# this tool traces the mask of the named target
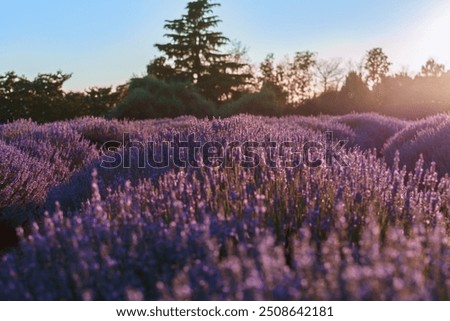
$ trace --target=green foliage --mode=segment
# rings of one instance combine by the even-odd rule
[[[179,19],[166,21],[164,28],[170,31],[164,36],[170,39],[170,43],[154,45],[165,55],[152,60],[147,68],[148,74],[167,81],[186,82],[193,84],[199,93],[208,99],[214,101],[226,100],[234,94],[235,88],[247,82],[251,75],[240,72],[245,65],[232,59],[232,55],[220,52],[220,48],[230,41],[220,32],[214,30],[220,21],[218,17],[212,14],[213,8],[221,5],[217,3],[212,3],[208,0],[196,0],[188,3],[186,8],[187,12]]]
[[[294,57],[291,62],[289,59],[275,65],[273,54],[269,54],[260,65],[260,69],[261,75],[260,80],[262,87],[266,86],[271,88],[277,95],[279,100],[284,100],[284,104],[288,104],[294,107],[296,107],[309,98],[313,76],[312,69],[315,63],[315,54],[309,51],[305,51],[301,52],[296,52]]]
[[[299,106],[293,110],[294,114],[305,115],[318,115],[322,114],[331,115],[339,115],[347,113],[353,111],[349,105],[343,104],[344,99],[342,93],[343,92],[329,90],[312,99],[306,101],[300,106]]]
[[[136,119],[175,117],[183,115],[193,115],[199,117],[203,117],[212,115],[214,111],[214,105],[207,101],[192,88],[183,83],[176,82],[167,83],[152,77],[145,77],[141,78],[136,78],[131,80],[128,93],[124,100],[110,113],[110,117],[122,119],[125,118]]]
[[[373,107],[375,111],[388,115],[411,119],[421,118],[440,113],[450,112],[450,91],[447,89],[450,88],[450,72],[441,74],[440,68],[433,67],[427,62],[427,71],[422,72],[422,74],[413,78],[407,75],[401,74],[384,78],[373,90],[373,95],[376,100],[376,105]]]
[[[126,89],[124,86],[119,86],[117,90],[113,92],[111,87],[101,88],[97,87],[91,88],[85,92],[64,92],[62,86],[72,76],[59,71],[55,74],[40,74],[33,80],[29,80],[25,77],[16,75],[14,72],[9,72],[4,75],[0,75],[0,123],[16,120],[22,118],[31,119],[37,122],[41,123],[67,119],[88,115],[92,115],[96,116],[103,115],[114,107],[123,96]]]
[[[261,92],[245,94],[237,100],[224,105],[219,109],[218,116],[228,116],[240,114],[265,115],[266,116],[281,116],[283,113],[285,108],[284,101],[280,98],[279,87],[271,87],[270,84],[262,87]]]
[[[35,79],[31,81],[22,76],[22,78],[13,72],[9,72],[0,77],[0,122],[10,121],[21,118],[30,118],[39,122],[52,121],[61,118],[63,113],[61,106],[64,100],[64,93],[61,86],[72,76],[59,71],[55,74],[39,74]]]
[[[347,76],[344,84],[340,91],[341,97],[341,104],[345,106],[347,110],[358,111],[365,111],[369,109],[368,107],[372,105],[372,98],[371,93],[367,86],[362,79],[360,75],[355,72],[350,72]]]
[[[286,76],[285,71],[286,67],[281,64],[275,65],[274,54],[271,53],[267,55],[264,61],[260,65],[260,71],[261,75],[259,78],[261,85],[261,92],[265,89],[271,91],[272,94],[276,96],[274,98],[278,104],[284,105],[287,104],[288,96],[289,94],[284,87],[285,79]]]
[[[309,98],[310,94],[311,87],[311,83],[313,79],[312,71],[311,70],[314,65],[316,61],[315,54],[309,51],[304,51],[302,52],[296,52],[292,62],[289,65],[288,77],[289,81],[287,86],[290,98],[290,103],[295,106]]]
[[[148,75],[156,77],[158,79],[175,80],[176,82],[177,78],[177,75],[174,68],[169,64],[167,63],[167,59],[164,57],[157,57],[151,61],[149,65],[147,65],[147,73]],[[179,74],[178,76],[179,80],[183,78]]]
[[[307,115],[316,115],[320,114],[337,115],[341,115],[349,113],[353,111],[360,112],[373,111],[373,97],[372,93],[364,82],[359,74],[355,72],[350,72],[347,76],[345,82],[340,91],[330,90],[324,92],[316,98],[307,101],[297,108],[296,113]]]
[[[352,112],[373,112],[405,119],[416,119],[450,111],[450,71],[446,71],[444,66],[431,58],[426,61],[420,73],[414,77],[405,72],[393,75],[387,74],[391,64],[381,48],[374,48],[366,53],[364,70],[349,72],[341,88],[342,73],[341,60],[317,60],[315,53],[308,51],[297,52],[294,57],[275,62],[274,54],[269,54],[259,66],[259,75],[251,81],[249,77],[254,73],[252,64],[246,54],[246,48],[237,43],[224,54],[220,50],[229,40],[220,33],[213,30],[220,21],[211,11],[218,5],[205,0],[188,2],[187,13],[177,20],[167,21],[166,26],[172,33],[165,35],[171,39],[170,43],[156,46],[166,54],[155,59],[147,66],[148,77],[132,79],[130,83],[117,87],[115,91],[110,87],[94,87],[82,92],[65,92],[62,87],[71,76],[62,72],[39,74],[32,81],[11,71],[0,76],[0,123],[11,122],[18,119],[30,119],[39,123],[50,122],[88,116],[106,116],[139,119],[190,115],[198,117],[213,116],[229,116],[242,113],[276,116],[293,114],[304,115],[341,115]],[[311,84],[320,84],[315,89]]]

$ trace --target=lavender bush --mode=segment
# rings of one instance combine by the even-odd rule
[[[360,113],[362,114],[353,113],[342,116],[335,117],[335,120],[348,126],[356,132],[354,143],[364,149],[372,149],[374,148],[381,152],[385,142],[409,123],[393,117],[384,116],[373,113]]]
[[[234,167],[201,167],[137,168],[139,154],[127,145],[117,149],[130,154],[134,167],[107,170],[100,165],[101,157],[86,157],[67,180],[47,183],[53,187],[50,192],[38,193],[47,210],[17,229],[19,244],[2,255],[0,267],[0,299],[7,300],[267,300],[448,300],[450,284],[450,178],[436,172],[437,164],[424,165],[424,159],[417,156],[414,171],[401,167],[403,154],[396,154],[389,165],[372,150],[349,148],[342,151],[347,167],[336,163],[331,166],[309,167],[304,164],[294,167],[271,167],[264,163],[254,168]],[[264,140],[268,133],[274,140],[300,142],[314,140],[325,144],[323,130],[333,130],[337,139],[349,139],[355,146],[360,129],[342,124],[334,117],[305,118],[300,117],[270,118],[244,115],[224,119],[202,120],[186,117],[173,120],[125,121],[106,121],[95,117],[53,124],[63,131],[70,129],[99,148],[109,139],[121,141],[122,130],[137,138],[147,138],[160,142],[176,134],[185,139],[192,132],[200,142],[217,141],[226,144],[231,141]],[[23,150],[0,141],[2,173],[11,169],[15,157],[26,163],[44,164],[44,159],[35,158]],[[42,180],[37,171],[29,180],[7,176],[0,182],[2,190],[26,188],[26,183]],[[29,126],[32,132],[37,124],[14,124],[9,128]],[[22,172],[32,176],[32,168],[23,167]],[[449,172],[449,166],[442,162],[440,166]],[[21,141],[19,128],[15,141]]]
[[[446,114],[441,114],[426,118],[422,120],[411,122],[407,127],[400,131],[386,142],[383,152],[389,164],[393,163],[396,151],[399,151],[401,155],[401,165],[406,165],[408,169],[413,170],[415,165],[415,161],[421,154],[425,163],[425,166],[429,166],[434,161],[438,174],[443,175],[450,172],[450,148],[448,148],[450,141],[450,115]]]
[[[76,170],[81,168],[93,160],[98,157],[98,153],[88,141],[83,139],[79,133],[68,126],[64,123],[58,123],[39,125],[33,123],[29,121],[21,121],[5,125],[0,127],[0,136],[4,142],[17,148],[34,157],[55,165],[56,172],[53,175],[57,177],[60,181],[64,181]]]
[[[26,214],[18,210],[22,208],[35,208],[42,204],[45,200],[48,192],[51,187],[57,184],[57,180],[53,177],[52,173],[56,171],[55,166],[52,164],[38,159],[0,141],[0,221],[8,220],[13,221],[17,224],[22,223],[26,220]]]

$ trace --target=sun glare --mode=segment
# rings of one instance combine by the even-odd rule
[[[420,25],[418,32],[417,50],[424,54],[434,57],[446,65],[450,65],[450,40],[449,36],[450,26],[450,3],[446,3],[438,8],[431,14],[429,18],[424,20],[424,23]]]

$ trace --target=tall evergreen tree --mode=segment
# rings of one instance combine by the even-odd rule
[[[170,31],[164,36],[171,40],[165,44],[154,44],[158,49],[164,53],[163,57],[156,58],[148,65],[148,73],[160,79],[171,81],[183,81],[193,84],[202,95],[211,100],[218,101],[231,98],[237,86],[243,85],[252,75],[238,73],[244,65],[231,59],[231,55],[220,52],[220,48],[226,45],[230,41],[222,33],[214,30],[221,21],[213,12],[214,7],[221,6],[217,3],[212,3],[208,0],[196,0],[188,3],[186,8],[187,12],[179,19],[166,21],[164,28]]]

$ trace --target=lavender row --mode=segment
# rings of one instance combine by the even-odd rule
[[[450,182],[446,158],[435,158],[448,152],[449,115],[442,115],[416,122],[406,122],[369,114],[310,118],[301,117],[273,118],[242,116],[221,120],[200,120],[188,117],[171,120],[153,120],[138,122],[110,121],[93,117],[43,126],[24,121],[0,126],[0,177],[1,209],[3,217],[12,221],[27,222],[17,229],[20,244],[2,255],[0,267],[0,300],[128,300],[145,299],[238,300],[243,299],[288,300],[373,299],[386,300],[448,300],[450,284]],[[131,167],[112,170],[100,167],[100,146],[110,140],[120,140],[124,131],[138,138],[162,141],[177,133],[184,137],[193,132],[201,141],[262,140],[268,133],[276,140],[323,140],[324,130],[332,130],[338,138],[349,139],[348,149],[344,150],[347,166],[276,168],[270,166],[221,168],[169,168],[164,170]],[[440,148],[430,152],[428,140],[439,139]],[[397,146],[401,153],[386,153]],[[369,120],[371,126],[358,125]],[[38,145],[45,145],[41,154]],[[389,158],[386,164],[382,152]]]

